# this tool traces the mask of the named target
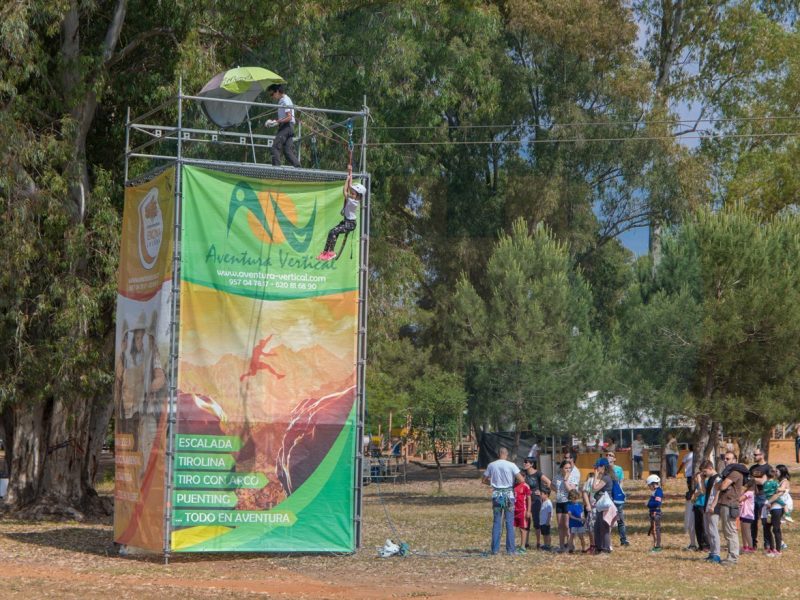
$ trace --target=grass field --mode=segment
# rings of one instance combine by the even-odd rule
[[[800,561],[797,554],[800,542],[796,526],[786,525],[784,537],[790,549],[777,559],[760,554],[743,556],[734,568],[704,563],[699,553],[680,550],[688,543],[682,527],[684,481],[667,482],[662,554],[649,554],[645,503],[648,492],[640,481],[628,485],[627,521],[631,545],[604,556],[568,555],[532,551],[522,556],[487,556],[492,516],[486,487],[479,484],[474,467],[449,468],[444,495],[436,495],[436,483],[426,480],[409,483],[366,487],[365,505],[365,537],[363,549],[351,556],[302,556],[212,555],[175,557],[167,567],[159,557],[116,557],[112,552],[110,523],[25,523],[0,519],[0,598],[238,598],[242,597],[359,599],[364,598],[558,598],[796,598]],[[406,541],[414,552],[411,557],[378,559],[376,550],[389,537]],[[389,514],[399,536],[392,534],[385,514]],[[417,475],[430,480],[429,471]]]

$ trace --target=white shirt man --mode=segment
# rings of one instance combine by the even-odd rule
[[[296,124],[293,107],[293,103],[291,99],[288,95],[284,94],[278,100],[279,107],[277,110],[278,122],[287,122],[285,118],[289,116],[288,122],[293,125]]]
[[[483,483],[492,487],[492,497],[493,519],[491,550],[492,554],[498,554],[504,521],[506,528],[506,550],[508,554],[515,555],[514,508],[514,498],[513,487],[515,482],[524,482],[524,478],[519,468],[516,464],[507,460],[508,456],[508,449],[501,447],[498,453],[498,459],[489,464],[482,477]]]
[[[292,100],[285,93],[283,85],[279,84],[269,86],[268,91],[273,101],[277,101],[277,120],[270,120],[266,122],[266,126],[278,126],[278,131],[274,137],[271,152],[273,165],[278,167],[281,163],[281,154],[285,155],[288,162],[295,167],[300,167],[300,163],[295,153],[293,141],[295,118]]]
[[[505,448],[501,448],[498,459],[489,464],[483,475],[484,483],[488,484],[494,489],[512,489],[516,480],[522,480],[521,472],[518,466],[512,462],[507,460],[508,452]]]

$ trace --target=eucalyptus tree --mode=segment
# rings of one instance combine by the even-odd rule
[[[105,509],[94,491],[99,456],[113,408],[111,400],[116,257],[118,241],[123,109],[109,100],[123,87],[134,105],[136,84],[160,85],[172,80],[170,53],[155,51],[171,47],[181,20],[168,2],[149,7],[121,0],[101,5],[76,1],[8,3],[2,10],[3,29],[0,41],[0,135],[4,139],[0,163],[0,193],[5,209],[0,216],[0,250],[9,263],[0,276],[0,345],[0,396],[7,463],[11,474],[7,504],[14,508],[31,508],[31,514],[64,513],[78,517],[83,510]]]

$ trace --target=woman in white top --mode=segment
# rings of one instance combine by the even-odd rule
[[[324,250],[317,258],[318,260],[327,261],[334,259],[337,255],[334,251],[338,236],[342,233],[348,233],[356,229],[356,221],[359,210],[359,203],[362,202],[366,193],[366,189],[364,185],[359,183],[352,184],[352,165],[348,165],[348,175],[343,189],[344,197],[344,204],[341,213],[344,218],[341,222],[329,231],[326,244]]]

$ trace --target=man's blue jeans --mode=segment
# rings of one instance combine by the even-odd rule
[[[625,504],[624,502],[620,503],[614,502],[618,512],[617,518],[617,522],[620,539],[620,543],[624,545],[628,542],[627,538],[625,521],[624,520],[624,513],[623,509]]]
[[[493,512],[493,521],[491,550],[492,554],[498,554],[500,547],[500,541],[502,534],[503,521],[505,521],[506,529],[506,552],[512,555],[515,551],[514,510],[514,505],[513,498],[509,501],[506,496],[493,494],[492,504]]]
[[[667,477],[675,477],[677,474],[677,465],[678,455],[672,454],[666,454]]]

